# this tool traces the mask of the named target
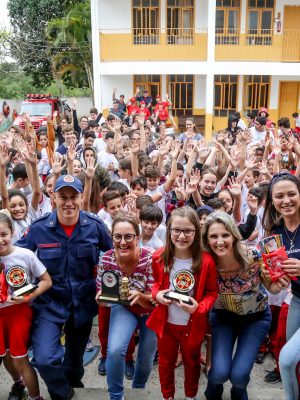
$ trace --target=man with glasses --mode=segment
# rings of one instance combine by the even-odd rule
[[[107,251],[113,246],[105,226],[97,217],[87,212],[81,211],[83,196],[83,188],[79,179],[70,175],[64,175],[57,180],[54,190],[54,201],[57,208],[53,212],[45,214],[31,225],[26,236],[18,241],[17,245],[37,252],[38,258],[43,262],[52,278],[53,287],[34,302],[35,314],[32,332],[32,345],[34,356],[32,363],[46,383],[50,396],[52,400],[68,400],[74,397],[74,388],[83,386],[81,380],[84,374],[83,363],[83,355],[91,330],[93,317],[97,314],[98,308],[95,299],[96,290],[94,275],[95,268],[98,263],[100,250]],[[63,329],[66,336],[65,353],[59,339]]]

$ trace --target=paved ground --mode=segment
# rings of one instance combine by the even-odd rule
[[[249,388],[249,400],[283,400],[285,399],[281,383],[271,385],[264,382],[263,378],[267,371],[272,370],[274,365],[272,359],[268,356],[263,365],[256,365],[252,373]],[[76,390],[75,400],[108,400],[106,381],[105,377],[100,377],[97,372],[97,359],[87,366],[85,370],[84,382],[86,389]],[[161,398],[157,369],[155,365],[146,391],[134,390],[130,390],[130,382],[125,380],[125,387],[127,388],[125,400],[160,400]],[[0,400],[7,400],[7,396],[11,385],[11,382],[2,365],[0,368]],[[176,371],[177,383],[177,393],[176,400],[184,400],[183,383],[183,370],[180,366]],[[204,391],[206,383],[206,378],[203,372],[200,382],[198,399],[204,400]],[[229,392],[230,386],[226,384],[223,400],[230,400]],[[49,400],[45,386],[41,382],[41,389],[45,400]],[[96,328],[94,326],[93,331],[94,342],[97,343]]]

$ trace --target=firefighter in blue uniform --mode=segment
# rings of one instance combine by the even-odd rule
[[[93,317],[97,314],[97,305],[95,301],[96,292],[94,274],[95,267],[98,262],[100,250],[104,252],[112,248],[112,243],[106,227],[96,216],[81,210],[83,188],[79,179],[70,175],[64,175],[57,180],[54,190],[54,199],[57,209],[50,213],[46,214],[32,223],[26,236],[19,240],[15,245],[37,251],[38,257],[46,267],[52,279],[53,287],[34,301],[35,315],[32,332],[33,366],[37,368],[47,387],[52,400],[70,400],[74,395],[74,388],[83,386],[81,380],[84,374],[83,363],[83,355],[91,330]],[[62,330],[64,330],[66,341],[64,351],[60,341]]]

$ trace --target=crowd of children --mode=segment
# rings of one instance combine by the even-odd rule
[[[31,400],[40,400],[37,375],[29,364],[27,355],[33,316],[30,306],[35,298],[51,287],[51,275],[32,252],[17,247],[13,244],[25,234],[33,221],[56,208],[53,193],[55,184],[61,175],[78,177],[84,188],[81,209],[97,215],[112,236],[114,249],[101,255],[98,268],[99,298],[103,271],[120,267],[121,261],[113,258],[113,254],[124,254],[131,249],[135,252],[140,270],[138,279],[128,275],[132,306],[118,306],[129,309],[140,302],[138,281],[147,283],[141,292],[152,300],[142,313],[131,308],[132,332],[122,344],[122,354],[114,357],[112,341],[118,338],[117,308],[107,304],[100,306],[98,316],[101,353],[98,369],[99,375],[106,375],[108,368],[108,383],[111,400],[124,400],[120,363],[124,363],[124,374],[138,388],[140,375],[147,381],[149,369],[142,371],[140,358],[136,362],[139,367],[136,372],[134,351],[139,338],[140,353],[149,351],[149,357],[157,361],[163,400],[173,400],[175,395],[174,369],[182,362],[184,369],[184,387],[186,399],[196,399],[202,361],[206,363],[208,381],[205,393],[207,400],[222,399],[223,384],[230,379],[232,400],[248,400],[247,387],[254,362],[262,363],[268,351],[274,356],[274,369],[261,378],[268,383],[276,383],[282,379],[287,400],[297,400],[299,395],[300,327],[300,229],[300,125],[298,113],[294,113],[295,129],[285,115],[276,123],[270,120],[266,107],[248,114],[245,122],[239,113],[229,116],[227,128],[215,133],[210,142],[198,131],[192,117],[187,117],[184,132],[179,132],[171,113],[172,105],[168,96],[163,102],[159,94],[154,101],[146,90],[141,94],[138,87],[135,95],[126,103],[123,95],[116,99],[117,89],[113,90],[113,105],[106,118],[95,107],[78,121],[75,98],[71,118],[48,117],[47,125],[35,131],[28,115],[24,115],[25,131],[14,125],[0,137],[0,191],[1,199],[0,222],[0,358],[14,381],[8,400],[21,400],[26,386]],[[252,253],[261,239],[274,233],[281,235],[289,258],[282,263],[284,276],[273,282],[260,260],[254,259]],[[5,283],[8,269],[20,265],[29,277],[28,283],[40,280],[38,287],[28,296],[14,297]],[[179,285],[185,285],[184,296],[176,299],[168,297],[169,292],[181,293]],[[121,223],[129,225],[129,232],[116,234],[116,229]],[[147,275],[140,257],[147,256]],[[156,342],[148,331],[157,333],[157,352],[155,356]],[[205,340],[207,350],[204,356],[202,345]]]

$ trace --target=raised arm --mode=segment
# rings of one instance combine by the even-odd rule
[[[175,182],[177,174],[177,158],[179,153],[179,149],[176,148],[170,152],[170,155],[173,157],[172,161],[170,174],[168,179],[163,186],[164,190],[168,193],[172,188]]]
[[[34,151],[33,143],[31,143],[33,142],[27,143],[27,150],[24,154],[26,163],[26,167],[28,175],[32,189],[32,193],[31,206],[36,210],[38,209],[41,193],[40,183],[38,171],[38,161],[36,153]]]
[[[90,158],[86,160],[87,167],[85,171],[86,175],[84,190],[83,195],[83,200],[82,209],[85,211],[90,211],[90,201],[92,190],[92,182],[95,172],[96,167],[93,158]]]
[[[146,142],[145,133],[144,129],[145,117],[143,114],[139,114],[137,118],[138,126],[139,124],[140,138],[140,149],[143,151],[147,150],[146,149]]]
[[[4,209],[8,208],[9,201],[8,200],[8,192],[6,184],[6,170],[7,166],[10,161],[11,157],[11,152],[9,155],[8,150],[8,146],[5,144],[1,144],[0,147],[0,193],[2,200],[2,208]]]

